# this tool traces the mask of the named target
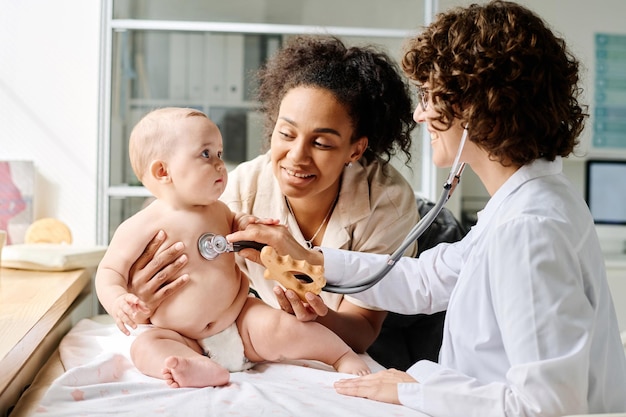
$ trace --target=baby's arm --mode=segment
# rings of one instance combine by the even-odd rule
[[[130,333],[127,326],[133,329],[137,327],[137,316],[142,317],[149,312],[148,308],[136,295],[129,293],[126,289],[126,282],[118,272],[108,267],[106,263],[99,266],[96,276],[96,289],[98,297],[101,303],[110,316],[114,318],[117,326],[124,334],[129,335]],[[109,247],[108,252],[112,249]]]
[[[133,221],[127,221],[117,229],[98,268],[95,279],[95,285],[98,298],[105,309],[115,320],[118,327],[125,334],[130,334],[126,326],[136,329],[137,323],[144,322],[149,313],[148,307],[136,296],[128,292],[128,272],[133,262],[142,251],[137,246],[138,237],[143,235],[137,231]]]

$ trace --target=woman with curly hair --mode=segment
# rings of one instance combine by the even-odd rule
[[[401,258],[383,281],[354,296],[366,304],[406,314],[427,313],[447,309],[439,364],[421,359],[406,371],[386,370],[367,376],[338,381],[334,386],[339,393],[405,405],[433,416],[555,416],[626,411],[626,362],[608,286],[602,253],[589,210],[580,194],[562,174],[562,160],[574,151],[587,114],[579,99],[578,61],[539,16],[514,2],[497,1],[446,11],[410,42],[402,63],[406,73],[417,84],[420,100],[413,117],[430,131],[434,164],[440,167],[452,166],[460,149],[460,160],[472,167],[491,196],[470,233],[459,242],[439,245],[422,253],[419,258]],[[278,252],[324,266],[328,283],[346,285],[357,284],[387,261],[385,256],[322,248],[310,251],[277,239],[272,227],[256,226],[228,236],[230,240],[252,239],[272,245]]]
[[[391,253],[399,247],[406,233],[419,219],[414,192],[411,186],[389,161],[394,154],[403,154],[408,163],[410,159],[411,133],[416,125],[412,118],[412,105],[408,83],[390,57],[373,47],[348,47],[333,36],[296,36],[288,40],[260,71],[258,97],[265,120],[269,151],[240,165],[230,172],[227,187],[221,198],[232,210],[260,217],[278,219],[285,226],[274,229],[282,241],[305,247],[325,246],[364,252]],[[320,297],[308,292],[305,303],[291,290],[286,291],[274,281],[263,279],[264,266],[239,258],[240,267],[249,277],[252,287],[266,303],[296,315],[302,321],[316,320],[332,330],[357,352],[364,352],[379,334],[386,312],[369,306],[351,297],[323,292]],[[156,262],[156,269],[149,265],[136,273],[132,281],[132,291],[149,304],[158,302],[185,282],[178,280],[165,287],[159,285],[175,275],[174,271],[166,270],[151,278],[167,260]],[[442,339],[428,340],[424,337],[424,351],[438,350]],[[416,244],[405,252],[411,257],[416,253]],[[432,325],[442,328],[442,322],[437,319]],[[155,253],[148,249],[145,260]]]

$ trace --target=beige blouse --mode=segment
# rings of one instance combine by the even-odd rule
[[[339,197],[328,223],[320,246],[365,252],[390,254],[398,248],[409,231],[420,220],[413,188],[392,165],[374,161],[366,165],[360,161],[344,169]],[[305,241],[294,217],[290,212],[272,170],[269,152],[237,166],[230,172],[226,189],[221,198],[233,211],[249,213],[258,217],[279,219],[289,230],[297,241],[305,246]],[[239,265],[248,276],[252,286],[266,303],[279,309],[273,290],[277,282],[263,278],[264,266],[237,257]],[[329,308],[336,310],[344,295],[322,292],[321,296]],[[414,243],[406,252],[406,256],[414,256],[418,247]],[[347,295],[346,300],[363,307],[372,308]]]

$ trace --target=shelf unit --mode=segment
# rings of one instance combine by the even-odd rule
[[[268,23],[250,22],[250,12],[237,9],[241,13],[248,13],[241,22],[201,21],[185,19],[175,20],[161,20],[162,14],[177,15],[186,7],[195,10],[201,7],[229,7],[223,2],[188,0],[177,2],[177,9],[138,16],[140,8],[173,7],[171,3],[163,2],[142,3],[138,0],[104,0],[103,5],[101,64],[98,189],[97,243],[107,244],[118,225],[143,207],[150,194],[134,176],[128,160],[128,138],[135,123],[150,109],[166,106],[181,106],[197,108],[208,114],[220,128],[226,139],[224,153],[228,167],[258,155],[262,141],[262,123],[251,95],[255,87],[253,73],[281,44],[284,37],[296,34],[310,34],[329,33],[344,38],[350,44],[356,39],[371,43],[401,42],[416,31],[410,29],[353,27],[328,25]],[[283,12],[294,5],[287,0],[266,1],[266,7],[275,7]],[[427,16],[432,14],[434,0],[415,0]],[[324,7],[316,2],[304,0],[300,7]],[[351,15],[345,14],[344,21],[351,22]],[[120,14],[119,10],[124,8],[129,11]]]

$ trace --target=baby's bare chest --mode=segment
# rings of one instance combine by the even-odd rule
[[[195,213],[179,213],[175,212],[166,214],[160,217],[159,225],[167,234],[168,238],[171,242],[182,241],[188,248],[190,243],[196,244],[199,237],[203,234],[209,232],[222,235],[226,235],[230,233],[231,226],[226,216],[220,213],[214,215]]]

